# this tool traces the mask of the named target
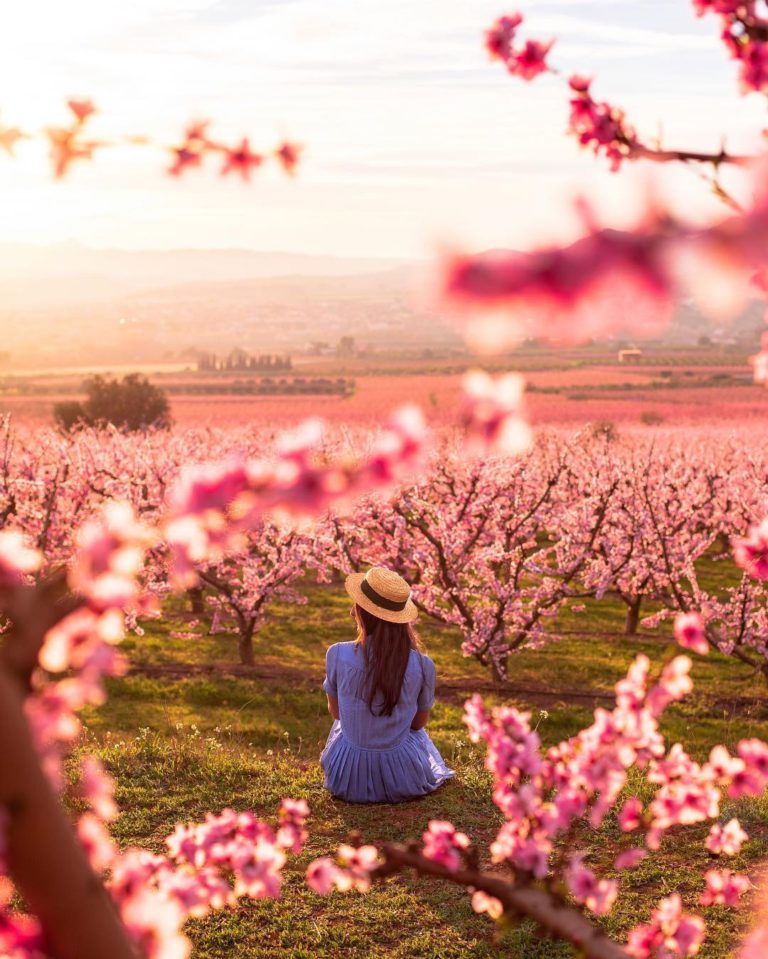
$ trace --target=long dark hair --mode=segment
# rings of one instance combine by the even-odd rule
[[[424,651],[412,624],[401,624],[384,621],[355,603],[351,612],[358,625],[358,641],[362,647],[365,663],[365,677],[364,694],[372,715],[390,716],[398,702],[411,650]],[[374,713],[373,702],[379,692],[383,700],[379,713]]]

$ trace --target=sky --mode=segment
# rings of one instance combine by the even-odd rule
[[[620,226],[638,208],[652,174],[658,190],[675,206],[699,219],[718,212],[704,185],[690,170],[662,171],[638,164],[617,175],[566,137],[567,93],[562,80],[543,76],[530,85],[510,77],[483,50],[483,33],[496,16],[519,9],[525,14],[525,36],[557,40],[550,59],[559,69],[594,75],[594,94],[622,106],[648,140],[661,133],[665,146],[717,150],[724,136],[732,150],[754,149],[766,119],[763,97],[739,95],[735,69],[718,42],[715,18],[696,19],[689,0],[533,0],[508,6],[501,0],[137,0],[125,4],[100,0],[27,0],[7,13],[0,39],[0,122],[38,131],[66,120],[65,99],[90,96],[99,108],[92,135],[148,134],[154,145],[115,147],[76,167],[63,183],[50,180],[45,144],[39,137],[18,145],[15,160],[0,155],[0,188],[4,194],[0,242],[51,244],[74,240],[93,246],[135,248],[216,247],[365,256],[428,257],[437,249],[525,248],[573,236],[578,228],[572,200],[587,194],[607,221]],[[168,152],[189,119],[208,118],[214,135],[233,143],[248,134],[255,149],[268,149],[286,136],[305,145],[303,163],[293,180],[267,168],[246,185],[218,174],[217,161],[178,180],[167,176]]]

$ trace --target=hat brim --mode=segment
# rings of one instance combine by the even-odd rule
[[[392,623],[405,624],[417,621],[419,613],[417,608],[410,598],[406,603],[404,609],[395,611],[385,609],[377,605],[362,592],[361,584],[365,577],[365,573],[350,573],[345,580],[345,587],[346,591],[356,604],[378,618]]]

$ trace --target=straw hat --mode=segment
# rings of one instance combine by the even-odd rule
[[[405,624],[415,621],[418,617],[418,610],[410,598],[411,591],[406,581],[397,573],[382,567],[373,567],[365,573],[352,573],[346,577],[345,586],[347,592],[358,605],[370,613],[388,622]]]

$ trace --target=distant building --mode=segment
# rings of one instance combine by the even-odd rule
[[[628,348],[619,350],[618,355],[618,362],[623,363],[639,359],[643,354],[642,350],[638,348]]]

